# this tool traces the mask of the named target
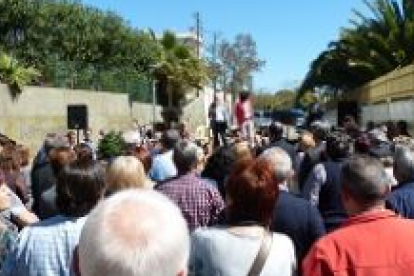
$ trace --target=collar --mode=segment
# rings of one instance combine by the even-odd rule
[[[389,218],[393,217],[397,217],[397,214],[391,211],[387,210],[377,210],[373,211],[370,211],[355,215],[351,217],[344,222],[343,226],[349,226],[357,224],[366,223],[373,221]]]
[[[280,191],[284,191],[289,192],[289,189],[286,183],[283,183],[279,184],[279,189]]]

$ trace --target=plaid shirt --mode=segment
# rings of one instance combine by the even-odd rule
[[[192,231],[198,227],[211,225],[217,222],[220,214],[224,208],[224,202],[217,189],[213,186],[201,179],[194,174],[190,173],[173,179],[163,183],[157,186],[156,189],[167,196],[179,206],[188,224],[190,231]]]

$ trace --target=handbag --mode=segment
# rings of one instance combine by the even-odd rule
[[[249,271],[248,276],[259,276],[262,270],[270,252],[270,250],[272,246],[273,236],[271,232],[269,230],[265,229],[264,236],[261,243],[259,250]]]

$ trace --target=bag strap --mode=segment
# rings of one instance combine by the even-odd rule
[[[273,236],[271,232],[269,230],[265,229],[264,236],[262,239],[261,245],[254,261],[249,271],[248,276],[259,276],[262,270],[270,252],[270,250],[272,246]]]

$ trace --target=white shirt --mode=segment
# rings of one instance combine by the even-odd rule
[[[218,122],[226,122],[228,118],[227,114],[227,110],[225,106],[221,104],[215,107],[215,121]]]

